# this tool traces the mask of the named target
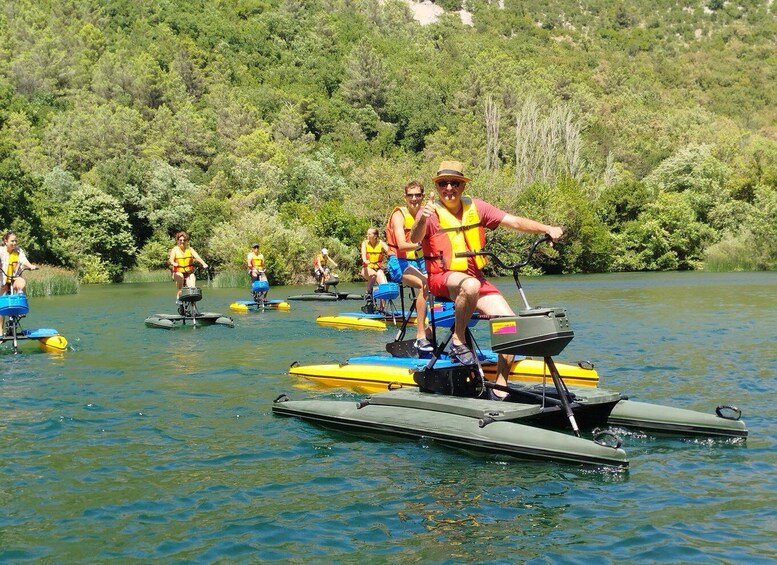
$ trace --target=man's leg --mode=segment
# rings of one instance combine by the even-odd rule
[[[477,307],[480,289],[480,280],[461,272],[450,272],[447,277],[446,282],[449,296],[454,300],[455,308],[455,322],[453,338],[453,345],[466,344],[466,330],[469,322]]]
[[[487,294],[479,298],[477,305],[477,310],[482,314],[489,316],[514,316],[513,311],[505,299],[501,294]],[[496,384],[507,386],[509,371],[514,359],[514,355],[499,354],[498,357],[496,379]],[[496,396],[503,397],[507,394],[502,391],[492,391]]]

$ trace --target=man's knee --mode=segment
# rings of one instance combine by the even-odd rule
[[[478,297],[480,293],[481,285],[479,280],[473,277],[468,277],[462,281],[459,286],[459,294],[470,298],[473,297]]]

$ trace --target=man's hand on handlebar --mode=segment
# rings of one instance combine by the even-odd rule
[[[550,226],[550,229],[547,230],[547,234],[553,242],[557,242],[563,235],[564,231],[563,228],[556,226]]]

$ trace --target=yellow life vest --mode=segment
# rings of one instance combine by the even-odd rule
[[[380,241],[373,247],[367,240],[366,247],[366,253],[368,260],[368,267],[374,269],[378,269],[382,268],[383,259],[384,255],[384,251]]]
[[[409,242],[411,230],[415,222],[415,218],[411,215],[406,207],[395,207],[389,216],[389,221],[386,230],[386,238],[389,249],[389,254],[394,255],[398,258],[417,259],[421,255],[417,250],[403,251],[399,250],[396,238],[391,225],[391,219],[396,211],[398,210],[402,213],[404,221],[404,228],[405,240]]]
[[[455,217],[444,205],[436,203],[435,208],[440,224],[440,230],[429,239],[430,256],[425,257],[429,273],[438,273],[448,271],[455,271],[466,272],[468,265],[468,257],[456,257],[457,253],[482,250],[485,244],[485,232],[481,224],[477,209],[470,197],[464,196],[461,201],[463,207],[461,220]],[[481,270],[487,263],[487,258],[483,256],[474,256],[475,264]]]
[[[251,260],[253,269],[264,270],[265,264],[263,254],[254,254]]]
[[[6,277],[5,284],[9,284],[12,282],[12,278],[16,273],[18,266],[19,259],[19,255],[18,251],[14,251],[9,254],[8,259],[8,264],[5,273]]]
[[[191,248],[187,247],[183,252],[177,245],[175,248],[175,261],[176,265],[174,268],[175,272],[180,272],[185,274],[189,274],[193,272],[193,259],[191,251]]]

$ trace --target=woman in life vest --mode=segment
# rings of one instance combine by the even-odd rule
[[[10,292],[13,287],[13,293],[25,293],[26,281],[21,276],[22,271],[26,269],[37,271],[38,267],[29,262],[24,252],[17,244],[17,235],[14,231],[9,231],[3,235],[3,243],[0,247],[0,269],[2,269],[2,287],[0,290],[0,295],[4,295]],[[0,328],[5,335],[5,321],[3,316],[0,316]]]
[[[486,280],[481,270],[485,263],[485,257],[456,257],[456,253],[482,250],[485,243],[485,228],[493,230],[502,225],[520,232],[532,234],[548,234],[554,242],[563,236],[562,227],[548,225],[526,218],[509,214],[483,201],[463,195],[469,178],[464,177],[462,164],[457,161],[443,161],[433,179],[439,198],[438,203],[431,199],[421,208],[411,232],[411,242],[422,243],[427,268],[429,288],[433,295],[449,298],[455,302],[455,323],[450,352],[451,357],[466,365],[477,363],[474,354],[465,342],[467,325],[474,311],[490,316],[514,316],[512,309],[496,287]],[[509,368],[514,357],[499,354],[496,384],[506,385]],[[504,392],[489,389],[491,395],[498,399],[504,398]]]
[[[185,231],[180,231],[175,235],[176,245],[170,250],[168,261],[177,290],[176,299],[176,303],[180,304],[180,297],[182,286],[194,287],[196,283],[196,278],[194,274],[194,261],[196,260],[202,267],[207,269],[208,265],[204,262],[196,251],[188,245],[189,237]]]
[[[374,284],[382,284],[387,282],[386,276],[383,270],[384,259],[387,257],[389,251],[386,243],[379,239],[377,228],[369,228],[367,231],[367,238],[361,244],[361,250],[362,268],[361,275],[367,282],[366,294],[371,296]]]
[[[259,252],[259,243],[254,243],[251,247],[251,251],[247,255],[247,264],[248,272],[252,283],[258,280],[267,280],[265,273],[265,260],[263,254]]]
[[[16,233],[12,231],[8,231],[3,237],[3,243],[0,249],[0,265],[2,265],[2,290],[0,290],[0,295],[4,295],[11,291],[11,286],[13,286],[14,293],[25,293],[26,281],[21,275],[23,270],[37,270],[38,267],[29,262],[24,252],[17,244],[17,237]]]
[[[409,286],[418,290],[415,303],[416,309],[416,335],[415,348],[420,352],[433,352],[433,347],[426,335],[426,301],[428,297],[428,289],[426,273],[421,246],[410,241],[410,232],[415,221],[415,217],[423,203],[424,187],[418,180],[412,180],[404,188],[405,206],[397,206],[391,212],[386,229],[386,238],[388,249],[388,271],[391,281]]]

